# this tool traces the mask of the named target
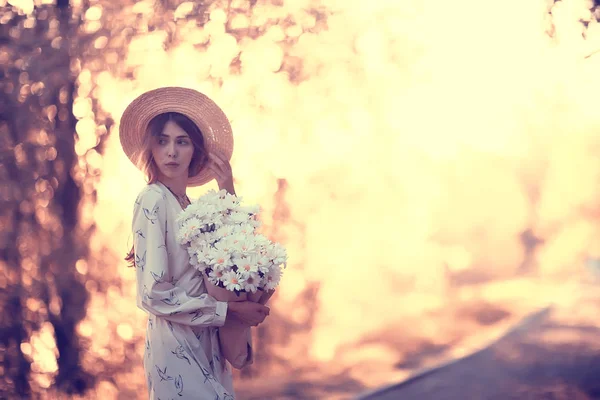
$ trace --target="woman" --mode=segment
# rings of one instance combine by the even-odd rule
[[[228,160],[232,155],[233,139],[230,124],[218,106],[204,95],[189,89],[168,87],[147,92],[132,102],[122,116],[120,127],[120,140],[125,153],[147,176],[148,184],[137,197],[134,208],[133,224],[134,246],[126,259],[137,269],[137,305],[148,313],[144,362],[150,399],[234,399],[231,369],[222,355],[219,340],[219,328],[228,322],[255,326],[262,322],[270,311],[263,305],[251,302],[221,302],[208,295],[201,274],[190,265],[187,251],[176,242],[176,216],[190,203],[185,187],[201,185],[215,178],[220,188],[235,194],[231,169]],[[252,342],[249,336],[245,366],[252,362]]]

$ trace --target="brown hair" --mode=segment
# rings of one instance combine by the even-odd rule
[[[143,147],[136,157],[138,166],[146,176],[147,183],[151,184],[156,182],[158,178],[158,168],[152,156],[152,145],[155,138],[162,134],[165,125],[169,120],[175,123],[187,133],[191,140],[194,147],[194,153],[190,163],[188,177],[196,176],[208,162],[208,156],[204,144],[204,139],[202,133],[196,124],[189,118],[183,114],[175,112],[167,112],[156,116],[148,123]],[[135,254],[133,245],[130,251],[125,258],[129,266],[135,266]]]

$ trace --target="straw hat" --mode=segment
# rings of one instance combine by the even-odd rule
[[[137,166],[137,158],[143,148],[148,123],[157,115],[168,112],[177,112],[185,115],[197,125],[203,136],[205,149],[209,152],[218,153],[230,160],[233,152],[233,136],[230,123],[223,111],[209,98],[203,94],[191,89],[176,87],[164,87],[146,92],[135,99],[125,110],[120,121],[120,139],[123,150],[131,161]],[[211,181],[214,177],[213,171],[203,168],[198,174],[188,178],[188,186],[199,186]]]

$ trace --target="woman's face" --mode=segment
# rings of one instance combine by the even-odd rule
[[[172,121],[167,121],[161,134],[154,138],[152,145],[152,156],[162,176],[171,179],[175,179],[185,177],[187,180],[189,167],[194,153],[194,147],[191,139],[187,133],[178,125]]]

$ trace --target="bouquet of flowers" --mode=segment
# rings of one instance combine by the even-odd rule
[[[286,268],[287,256],[285,248],[278,243],[274,243],[255,231],[261,225],[257,218],[259,211],[259,206],[241,206],[242,199],[223,190],[217,192],[211,190],[187,207],[178,217],[177,241],[187,249],[192,266],[201,272],[209,294],[220,301],[255,301],[264,305],[279,284],[282,274],[282,267]],[[242,365],[247,355],[247,339],[250,329],[231,322],[220,328],[220,338],[225,358],[229,360],[233,366]]]
[[[233,292],[239,297],[242,293],[255,294],[259,291],[271,291],[277,287],[281,279],[282,269],[286,267],[287,256],[285,248],[279,244],[272,242],[264,236],[254,231],[261,225],[257,218],[259,211],[259,206],[241,206],[241,199],[223,190],[216,192],[213,189],[187,207],[178,218],[179,229],[177,237],[178,242],[187,248],[191,265],[204,274],[212,285]]]

